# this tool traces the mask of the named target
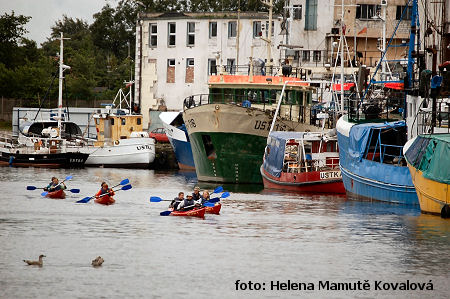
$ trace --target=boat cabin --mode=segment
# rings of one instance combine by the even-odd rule
[[[106,143],[110,143],[119,144],[121,139],[127,139],[135,137],[149,137],[141,135],[147,133],[142,132],[142,115],[138,114],[126,114],[121,110],[117,110],[114,114],[111,109],[106,112],[102,113],[98,113],[93,116],[97,132],[97,141],[95,142],[95,146],[102,146]]]
[[[339,157],[337,140],[336,136],[331,136],[325,133],[299,132],[272,132],[269,137],[264,158],[266,167],[273,176],[278,177],[283,173],[301,173],[332,170],[339,170]]]

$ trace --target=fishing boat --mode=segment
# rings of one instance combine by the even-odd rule
[[[206,208],[201,208],[197,209],[194,209],[186,211],[175,211],[168,209],[171,211],[170,215],[173,216],[184,216],[195,217],[204,218],[205,212],[206,212]]]
[[[177,161],[178,165],[181,170],[195,170],[195,166],[190,142],[185,123],[184,123],[183,119],[182,112],[162,112],[159,116],[163,124],[165,132],[174,151]]]
[[[0,165],[4,165],[30,167],[76,168],[83,167],[89,155],[89,154],[81,151],[79,144],[72,142],[67,142],[66,136],[69,136],[77,130],[76,125],[69,122],[63,122],[62,109],[62,93],[63,71],[71,68],[63,63],[63,35],[61,32],[60,42],[59,65],[59,85],[58,108],[58,114],[53,121],[46,122],[42,121],[38,122],[32,122],[24,121],[21,125],[21,131],[18,138],[6,137],[0,142]],[[80,132],[79,127],[77,132]]]
[[[55,199],[65,199],[66,195],[63,189],[62,189],[50,192],[48,192],[45,196],[45,197]]]
[[[261,173],[265,188],[289,191],[306,192],[333,193],[345,193],[345,191],[339,166],[339,154],[337,146],[337,138],[334,130],[330,132],[271,132],[268,138],[267,145],[264,156],[264,162],[261,166]]]
[[[268,134],[283,87],[286,88],[287,95],[280,108],[274,126],[275,131],[313,131],[319,129],[310,117],[309,108],[311,101],[311,95],[314,88],[307,83],[295,78],[278,76],[228,75],[221,74],[209,77],[209,94],[194,95],[185,99],[183,117],[185,121],[191,145],[197,176],[199,181],[234,183],[262,183],[260,168]]]
[[[220,203],[216,203],[213,207],[205,207],[205,213],[212,214],[214,214],[219,215],[220,213],[221,208],[221,204]]]
[[[340,167],[346,192],[353,196],[394,203],[413,205],[420,204],[403,154],[403,147],[408,140],[407,125],[405,121],[405,102],[406,94],[412,86],[414,71],[413,67],[416,58],[413,54],[416,43],[416,31],[418,27],[418,21],[417,0],[410,0],[408,4],[412,2],[411,11],[411,27],[409,44],[402,43],[408,46],[407,70],[405,80],[376,81],[377,73],[381,65],[386,65],[385,56],[404,16],[406,16],[406,8],[403,9],[401,17],[395,28],[387,48],[383,51],[381,59],[361,98],[356,97],[347,99],[348,114],[341,117],[337,123],[338,144],[340,151]],[[408,90],[403,89],[405,85],[409,86]],[[382,85],[383,88],[374,88]]]
[[[88,139],[87,146],[83,149],[90,154],[86,162],[86,166],[90,166],[134,168],[148,168],[155,158],[155,140],[149,137],[148,133],[143,131],[142,119],[142,115],[133,113],[132,108],[133,101],[132,96],[132,89],[133,81],[129,81],[124,83],[129,90],[127,94],[123,93],[123,89],[119,89],[112,103],[103,109],[99,109],[93,116],[95,123],[97,134],[97,139]]]
[[[426,135],[421,135],[414,138],[407,143],[404,148],[406,159],[419,200],[421,211],[425,213],[440,215],[444,218],[450,217],[450,159],[450,134],[430,134]]]
[[[115,201],[112,196],[108,195],[104,195],[102,196],[97,198],[93,201],[96,203],[104,205],[111,205],[115,203]]]

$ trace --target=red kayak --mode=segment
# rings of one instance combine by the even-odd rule
[[[49,192],[48,193],[46,196],[46,197],[54,199],[65,199],[66,195],[63,189],[60,189],[60,190]]]
[[[95,199],[94,201],[99,204],[107,205],[111,205],[115,203],[115,201],[112,196],[108,195],[105,195]]]
[[[220,213],[221,208],[221,204],[219,203],[214,206],[212,207],[206,207],[206,213],[211,214],[215,214],[219,215]]]
[[[206,208],[199,208],[201,209],[196,209],[185,211],[173,211],[169,214],[172,216],[188,216],[195,217],[204,218],[205,212],[206,212]]]

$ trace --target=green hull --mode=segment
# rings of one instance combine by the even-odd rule
[[[198,179],[202,181],[232,183],[258,183],[262,184],[262,178],[259,170],[263,160],[263,155],[267,140],[265,137],[253,135],[236,133],[197,132],[190,135],[190,140]]]

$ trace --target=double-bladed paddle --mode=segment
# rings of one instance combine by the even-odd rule
[[[220,198],[226,198],[230,196],[230,193],[229,192],[225,192],[219,197],[213,198],[208,201],[212,202],[216,202],[220,201]]]
[[[166,201],[168,202],[173,200],[165,200],[159,197],[150,197],[150,202],[157,202]],[[209,203],[214,203],[219,201],[221,199],[217,198],[214,198],[207,201]]]
[[[112,189],[118,186],[123,185],[121,186],[124,186],[117,190],[113,190],[116,192],[120,190],[128,190],[132,188],[131,184],[130,186],[129,183],[129,179],[124,179],[118,184],[110,188]],[[77,203],[88,203],[91,199],[95,198],[95,194],[94,196],[88,197],[86,197],[76,202]],[[103,196],[107,194],[102,195]]]

